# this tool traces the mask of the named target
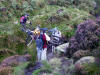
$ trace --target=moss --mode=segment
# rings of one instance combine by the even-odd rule
[[[41,72],[46,73],[50,74],[48,73],[52,73],[53,69],[52,71],[52,68],[50,64],[47,63],[49,62],[43,61],[42,62],[43,66],[39,69],[35,70],[32,74],[33,75],[37,75],[43,73]]]
[[[91,64],[87,64],[89,65],[85,64],[85,67],[86,75],[99,75],[100,73],[100,66],[95,63]]]
[[[41,69],[39,69],[35,71],[31,74],[34,75],[38,75],[40,73]]]

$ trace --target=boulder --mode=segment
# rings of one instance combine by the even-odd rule
[[[95,63],[95,57],[91,56],[86,56],[88,57],[83,57],[74,64],[75,68],[74,68],[76,72],[78,72],[82,74],[82,75],[86,75],[87,71],[85,70],[86,66],[87,65]]]
[[[60,67],[61,63],[61,59],[55,57],[49,60],[49,64],[53,66],[51,67]]]
[[[0,68],[9,66],[13,66],[21,64],[21,63],[29,61],[31,57],[30,55],[22,55],[24,56],[18,55],[13,55],[15,56],[11,56],[3,60],[0,65]]]
[[[90,54],[90,51],[88,50],[79,50],[77,51],[73,54],[74,61],[75,60],[77,60],[81,58],[82,57],[86,56]]]
[[[59,54],[64,53],[65,55],[66,51],[66,50],[69,45],[69,43],[65,43],[65,44],[60,45],[55,48],[55,51]]]

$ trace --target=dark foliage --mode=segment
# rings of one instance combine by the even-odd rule
[[[77,29],[75,33],[75,36],[72,38],[71,38],[69,42],[70,42],[69,48],[67,50],[67,56],[69,53],[69,57],[70,56],[75,52],[78,50],[83,49],[81,50],[86,50],[86,49],[90,50],[97,47],[99,42],[100,31],[100,27],[98,23],[99,23],[99,19],[97,23],[97,21],[89,20],[88,20],[84,22],[79,25],[78,25]]]
[[[60,23],[62,20],[63,19],[59,16],[51,16],[47,21],[48,23],[52,23],[52,24],[56,23]]]
[[[97,58],[100,58],[100,47],[96,49],[95,48],[92,52],[92,55]]]

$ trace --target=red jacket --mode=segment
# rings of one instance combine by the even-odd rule
[[[45,34],[43,34],[43,48],[47,48],[47,43]]]

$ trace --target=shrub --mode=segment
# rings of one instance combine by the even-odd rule
[[[17,5],[18,5],[16,0],[12,0],[12,7],[16,10]]]
[[[4,68],[0,68],[0,75],[8,75],[12,74],[13,70],[13,68],[11,67],[2,67]]]
[[[32,74],[33,75],[38,75],[40,73],[41,75],[42,71],[44,73],[51,73],[53,71],[51,65],[47,64],[49,63],[45,61],[42,61],[43,66],[39,69],[35,70]]]
[[[100,58],[100,47],[98,48],[93,50],[92,55],[96,57],[96,58]]]
[[[99,36],[97,34],[100,32],[98,31],[97,31],[100,27],[97,23],[96,25],[96,22],[92,20],[88,20],[84,22],[79,25],[78,25],[77,29],[75,33],[75,36],[74,37],[70,39],[70,44],[68,49],[66,50],[69,51],[68,54],[72,55],[73,53],[80,49],[86,50],[87,49],[91,50],[92,49],[97,47],[99,43]]]
[[[29,5],[30,4],[26,1],[23,2],[23,7],[24,11],[33,10],[33,8]]]
[[[30,0],[30,3],[33,9],[37,9],[42,8],[45,6],[45,0]]]
[[[81,71],[77,70],[75,71],[73,75],[99,75],[100,73],[100,66],[99,66],[95,63],[91,63],[89,64],[84,64],[84,68],[85,67],[82,71],[80,70]]]
[[[99,14],[100,10],[99,6],[100,8],[100,0],[95,0],[96,2],[95,13],[95,14],[96,17],[100,16]]]
[[[85,64],[85,67],[86,65],[85,69],[87,73],[85,74],[88,75],[99,75],[100,73],[100,66],[94,63],[95,64],[87,64],[89,65]]]
[[[91,13],[95,12],[93,11],[96,6],[96,2],[93,0],[74,0],[77,5],[78,8],[82,10],[88,11],[89,12],[93,12]]]

